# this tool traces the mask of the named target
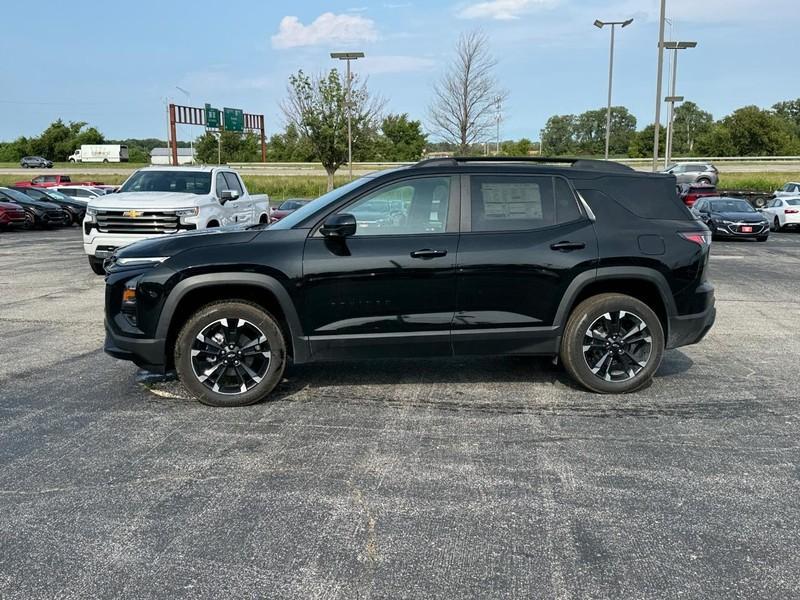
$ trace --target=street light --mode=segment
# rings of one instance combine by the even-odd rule
[[[181,87],[176,85],[175,88],[184,94],[187,98],[187,103],[191,106],[191,93],[187,90]],[[194,163],[193,139],[190,132],[190,145],[191,161],[193,165]]]
[[[595,20],[594,25],[600,29],[607,25],[611,26],[610,56],[609,65],[608,97],[607,112],[605,150],[605,159],[608,160],[609,156],[610,137],[611,115],[612,91],[613,65],[614,56],[615,28],[619,24],[623,29],[632,23],[633,18],[624,21],[612,22],[606,22],[599,20]]]
[[[673,142],[674,112],[674,108],[675,102],[683,101],[683,96],[676,96],[676,87],[677,65],[678,50],[693,48],[697,47],[697,42],[683,41],[669,41],[664,43],[664,49],[673,51],[671,66],[671,91],[669,96],[664,99],[669,103],[669,111],[667,129],[665,155],[665,169],[669,167],[671,160]]]
[[[351,119],[352,115],[351,94],[351,72],[350,61],[365,57],[364,52],[332,52],[329,56],[333,59],[343,60],[347,62],[346,71],[347,86],[346,91],[347,117],[348,125],[348,158],[349,176],[352,181],[353,176],[352,163],[352,132]]]

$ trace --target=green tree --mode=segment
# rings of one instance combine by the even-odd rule
[[[607,114],[607,109],[598,109],[585,112],[578,116],[574,126],[574,133],[578,154],[591,155],[603,155],[605,151],[605,145]],[[611,108],[611,134],[609,142],[609,155],[620,155],[627,154],[631,141],[636,131],[636,118],[625,107],[617,106]]]
[[[229,131],[223,131],[219,134],[207,131],[195,141],[195,149],[197,160],[202,163],[211,164],[226,164],[230,162],[254,162],[260,160],[260,137],[253,133],[241,133]],[[221,136],[219,140],[217,135]]]
[[[533,142],[527,138],[522,138],[517,141],[510,140],[501,142],[500,150],[500,154],[506,156],[524,157],[529,155],[533,151],[535,146]]]
[[[271,162],[312,162],[318,160],[313,148],[309,139],[302,135],[295,124],[289,123],[283,133],[277,134],[273,134],[268,141],[268,146],[267,159]]]
[[[333,189],[333,177],[337,169],[347,161],[348,152],[346,83],[342,83],[338,70],[333,69],[326,75],[308,76],[301,70],[289,79],[288,96],[280,106],[288,122],[294,124],[309,141],[328,176],[328,190]],[[353,155],[357,155],[360,146],[374,138],[384,101],[380,98],[371,98],[365,83],[357,84],[356,76],[351,83],[350,106],[352,117],[352,135]]]
[[[628,156],[634,158],[642,158],[653,157],[654,124],[649,124],[642,130],[634,134],[631,139],[628,149]],[[666,144],[666,131],[665,127],[659,127],[659,155],[663,157]]]
[[[761,109],[755,106],[746,106],[735,111],[718,122],[714,126],[707,134],[698,140],[698,151],[705,155],[720,156],[763,156],[793,154],[800,149],[800,141],[792,123],[775,112]]]
[[[694,102],[688,101],[678,106],[675,110],[673,126],[674,130],[673,137],[673,149],[672,154],[676,156],[691,156],[694,152],[696,142],[698,138],[708,134],[713,125],[713,118],[711,113],[701,110]]]
[[[772,107],[776,114],[781,117],[786,119],[791,122],[800,130],[800,98],[795,100],[779,102]]]
[[[378,142],[381,159],[389,161],[415,161],[421,158],[427,142],[427,137],[422,131],[422,125],[420,121],[412,120],[405,114],[388,114],[383,120],[381,126],[382,138]]]
[[[574,153],[575,149],[575,129],[576,117],[573,115],[555,115],[549,118],[542,133],[542,145],[545,153],[549,156],[559,156]]]

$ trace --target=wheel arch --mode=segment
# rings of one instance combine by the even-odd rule
[[[181,327],[198,308],[213,301],[231,299],[239,299],[252,302],[259,305],[272,314],[278,321],[287,341],[287,350],[296,364],[309,360],[308,342],[303,338],[300,321],[295,307],[288,293],[282,284],[275,278],[267,275],[254,273],[214,273],[190,277],[178,283],[168,296],[158,321],[156,337],[165,340],[165,363],[171,364],[174,344]]]
[[[657,271],[643,267],[608,267],[598,269],[596,273],[588,272],[582,274],[573,280],[563,297],[556,314],[555,323],[562,331],[570,314],[579,303],[588,298],[601,293],[616,293],[625,294],[643,301],[654,309],[662,325],[665,341],[669,338],[669,319],[677,314],[674,299],[668,284],[663,275]]]

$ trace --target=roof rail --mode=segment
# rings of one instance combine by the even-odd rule
[[[468,163],[525,163],[567,165],[577,169],[603,171],[620,171],[629,172],[634,170],[630,167],[617,162],[604,160],[557,157],[520,157],[480,156],[478,157],[458,157],[425,159],[418,162],[414,165],[419,167],[448,166],[455,166]]]

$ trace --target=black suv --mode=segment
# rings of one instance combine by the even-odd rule
[[[246,405],[261,400],[277,386],[289,358],[295,363],[327,360],[460,355],[559,355],[568,373],[585,387],[600,393],[630,392],[647,385],[660,365],[664,350],[699,342],[715,319],[714,287],[705,279],[711,233],[678,199],[673,175],[638,173],[618,163],[586,160],[454,158],[430,160],[358,179],[321,197],[270,226],[260,225],[247,229],[188,232],[139,242],[117,251],[107,262],[106,309],[106,352],[156,372],[175,368],[184,385],[204,403],[219,406]]]

